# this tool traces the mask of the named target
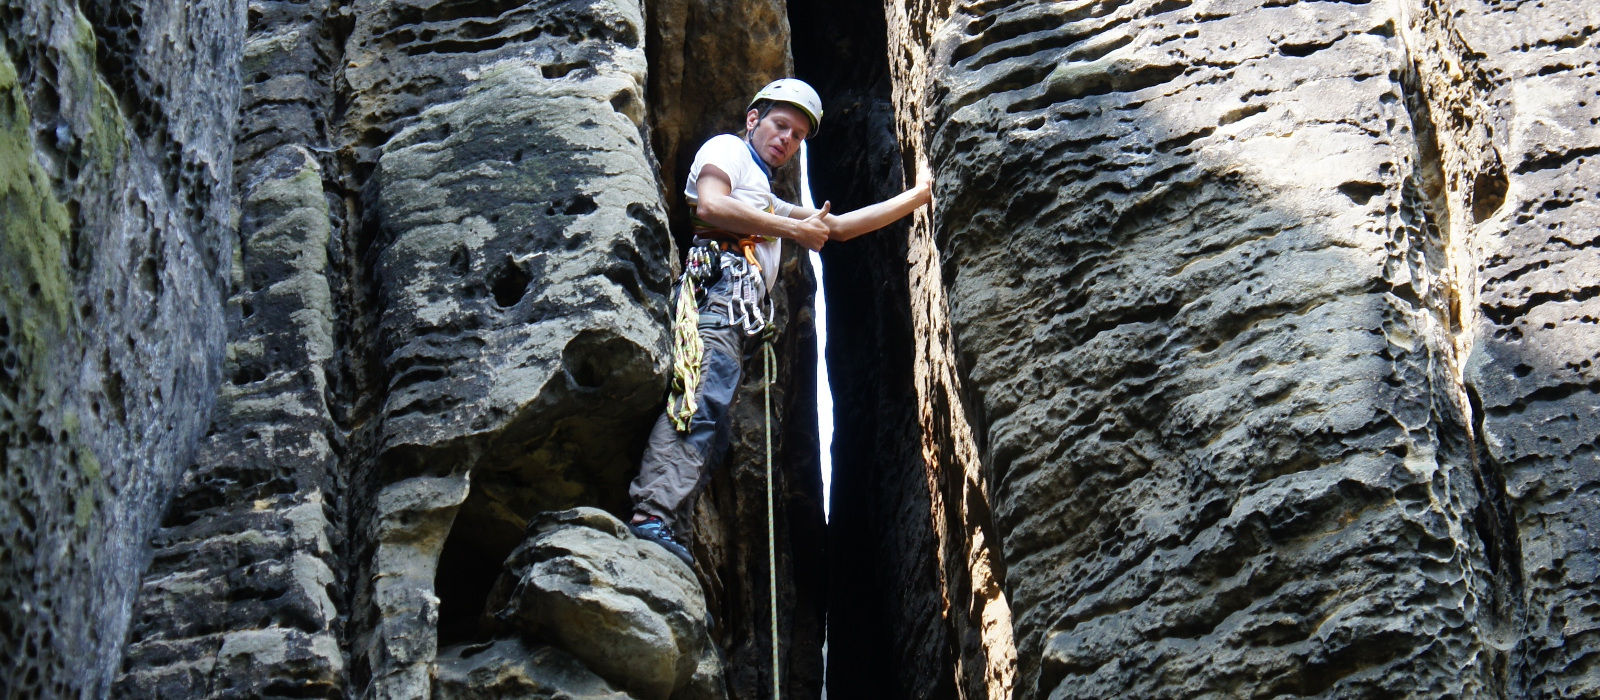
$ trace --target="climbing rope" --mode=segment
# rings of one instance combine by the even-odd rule
[[[693,276],[686,273],[680,287],[673,325],[673,381],[668,400],[667,413],[676,430],[680,432],[687,432],[692,418],[698,408],[698,392],[702,377],[703,342],[698,331],[698,309],[696,284]]]
[[[698,395],[702,377],[704,346],[698,330],[699,312],[699,288],[716,274],[716,260],[719,256],[716,247],[696,244],[687,253],[672,325],[673,341],[673,380],[668,399],[667,415],[678,432],[687,432],[692,418],[698,408]]]
[[[776,365],[771,339],[767,338],[763,344],[763,362],[766,378],[764,390],[766,441],[766,489],[770,614],[770,634],[772,650],[772,664],[773,700],[779,700],[780,692],[778,619],[777,577],[773,495],[773,472],[771,387],[775,379]]]

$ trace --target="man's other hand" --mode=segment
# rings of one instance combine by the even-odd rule
[[[831,201],[824,203],[819,211],[811,216],[798,221],[795,228],[794,240],[810,250],[819,251],[829,239],[830,231],[825,219],[831,208]]]

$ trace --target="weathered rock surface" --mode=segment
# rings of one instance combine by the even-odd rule
[[[1502,642],[1515,642],[1509,671],[1511,688],[1530,697],[1584,697],[1600,695],[1600,548],[1600,343],[1600,257],[1596,256],[1600,215],[1596,177],[1600,147],[1600,106],[1594,80],[1600,65],[1600,14],[1584,3],[1506,3],[1489,15],[1454,2],[1427,2],[1410,14],[1412,42],[1430,95],[1440,104],[1433,115],[1442,152],[1441,179],[1446,182],[1453,226],[1473,232],[1466,244],[1475,264],[1464,298],[1475,298],[1466,380],[1472,396],[1485,486],[1498,496],[1482,507],[1474,524],[1498,545],[1487,553],[1495,567],[1498,598],[1512,624],[1495,631]]]
[[[487,611],[523,635],[544,639],[579,660],[584,666],[636,697],[649,699],[726,697],[721,662],[706,627],[709,620],[704,596],[692,570],[661,547],[633,536],[619,519],[590,507],[538,515],[529,525],[528,538],[505,560],[507,570],[489,600]]]
[[[340,395],[339,311],[333,290],[339,274],[337,227],[328,190],[331,167],[318,156],[327,149],[321,116],[331,104],[331,91],[324,86],[331,40],[325,35],[326,3],[257,5],[244,43],[242,121],[236,152],[238,245],[233,264],[224,382],[207,435],[152,541],[155,551],[141,590],[116,692],[121,697],[262,696],[274,694],[335,697],[348,692],[347,656],[339,638],[347,611],[344,518],[345,481],[339,465],[346,437],[338,418],[348,412]]]
[[[1511,329],[1546,301],[1575,322],[1538,321],[1550,345],[1579,348],[1585,295],[1553,274],[1545,294],[1495,281],[1549,266],[1577,272],[1594,264],[1557,225],[1512,243],[1496,220],[1523,191],[1515,157],[1500,158],[1518,123],[1564,125],[1549,169],[1582,168],[1587,120],[1503,95],[1592,70],[1585,10],[1510,3],[1493,10],[1439,4],[1059,3],[891,3],[891,42],[926,48],[891,55],[902,135],[939,169],[939,219],[911,243],[912,288],[917,287],[920,236],[935,245],[965,386],[976,397],[974,423],[990,483],[1016,632],[1018,697],[1261,695],[1544,696],[1590,688],[1587,566],[1594,550],[1589,536],[1525,539],[1528,531],[1585,518],[1594,412],[1586,349],[1567,356],[1567,377],[1496,386],[1496,399],[1471,401],[1462,368],[1470,363],[1475,385],[1538,374],[1524,361],[1468,359],[1470,352],[1526,353],[1532,346]],[[1579,186],[1547,184],[1537,168],[1523,211],[1554,211],[1588,197]],[[1515,431],[1553,419],[1561,449],[1504,450]],[[1471,30],[1526,11],[1528,34],[1496,30],[1504,51],[1485,51]],[[1506,460],[1565,485],[1550,490],[1499,478]],[[938,299],[913,300],[931,306],[918,337],[939,337]]]
[[[1598,14],[1579,0],[955,2],[819,3],[791,26],[776,0],[261,0],[254,3],[0,0],[0,653],[0,687],[18,697],[765,697],[770,689],[762,356],[748,356],[731,451],[686,528],[694,570],[625,532],[626,486],[666,382],[668,305],[682,177],[700,139],[733,128],[749,92],[797,63],[829,101],[819,194],[844,210],[894,192],[922,162],[938,173],[938,209],[908,227],[828,249],[840,411],[833,558],[825,560],[815,433],[809,267],[792,246],[784,261],[773,442],[783,695],[815,697],[829,619],[834,697],[1589,697],[1600,693],[1600,539],[1596,215]]]
[[[202,436],[221,375],[235,120],[243,6],[222,2],[167,3],[107,0],[71,3],[11,1],[0,6],[0,291],[0,658],[0,685],[9,696],[104,696],[116,670],[152,528]]]
[[[370,533],[382,533],[372,559],[357,564],[376,585],[358,593],[354,613],[374,631],[355,645],[378,694],[404,696],[427,692],[426,666],[435,651],[435,616],[476,616],[473,600],[441,601],[431,593],[446,533],[458,528],[477,556],[498,562],[517,544],[527,518],[539,511],[588,503],[622,511],[632,464],[664,387],[666,302],[671,250],[641,128],[644,79],[641,15],[637,4],[548,3],[509,8],[374,3],[358,15],[346,53],[351,106],[344,129],[359,159],[375,153],[360,201],[370,233],[375,312],[372,343],[385,385],[373,429],[371,470],[360,477],[382,491],[406,492],[408,480],[457,480],[463,500],[429,502],[424,521],[391,516],[381,499],[372,504]],[[492,574],[482,582],[449,582],[455,590],[487,590]],[[440,577],[472,573],[446,568]]]
[[[140,246],[177,245],[145,260],[137,250],[121,279],[163,299],[138,332],[81,323],[99,305],[101,286],[61,289],[66,332],[37,334],[31,315],[52,305],[12,304],[16,345],[107,345],[85,369],[104,392],[44,387],[57,397],[23,396],[40,407],[68,398],[63,416],[42,417],[49,435],[101,404],[140,431],[168,412],[174,436],[140,445],[157,464],[129,463],[130,445],[64,450],[61,475],[139,487],[113,506],[144,520],[119,530],[123,548],[71,585],[61,607],[79,606],[92,580],[116,578],[124,589],[92,604],[113,617],[109,629],[13,596],[19,622],[5,644],[49,646],[42,618],[71,620],[72,635],[115,630],[127,618],[144,541],[155,549],[124,650],[111,631],[96,659],[104,693],[120,654],[122,697],[427,696],[439,644],[460,644],[477,635],[477,615],[528,517],[581,504],[621,512],[648,425],[660,407],[665,372],[667,292],[674,270],[666,201],[648,134],[720,132],[704,113],[646,103],[645,34],[660,34],[637,3],[252,2],[246,18],[201,3],[81,3],[88,19],[69,12],[5,14],[9,57],[19,45],[48,56],[76,92],[17,132],[53,133],[56,151],[15,139],[39,217],[66,242],[20,239],[18,277],[8,288],[56,292],[52,268],[35,264],[61,252],[70,276],[94,227],[140,227],[117,213],[122,180],[162,197],[143,211],[172,220]],[[760,491],[724,492],[722,513],[701,518],[708,576],[738,578],[751,594],[714,598],[722,643],[765,661],[765,538],[725,547],[718,540],[758,529]],[[819,574],[798,593],[785,589],[784,634],[799,634],[804,646],[789,682],[816,687],[823,607]],[[765,79],[786,73],[786,28],[754,30],[729,51],[776,61],[770,74],[696,85],[701,103],[738,102]],[[781,487],[808,520],[796,538],[810,552],[822,543],[814,439],[779,439],[780,454],[814,473]],[[66,485],[66,503],[7,497],[64,521],[98,518],[98,492]],[[16,83],[29,104],[43,104],[65,87],[20,63]],[[686,7],[677,11],[678,35],[695,35],[696,51],[715,50],[704,16],[685,34]],[[43,431],[6,440],[8,462],[34,463],[26,441],[43,441]],[[35,353],[9,362],[6,387],[45,366]],[[810,412],[808,392],[779,392],[779,415]],[[85,133],[121,150],[60,153]],[[783,312],[804,318],[811,287],[802,279]],[[57,207],[41,182],[77,180]],[[4,580],[54,569],[20,561]],[[781,5],[744,7],[750,16],[781,13]],[[143,152],[179,153],[145,167]],[[805,325],[783,342],[808,347]],[[185,351],[194,369],[157,354]],[[766,687],[754,662],[745,687]],[[132,403],[169,401],[156,415]],[[168,308],[203,308],[178,322]],[[40,671],[34,678],[67,678],[66,671]]]
[[[537,700],[628,700],[631,696],[617,689],[567,654],[552,647],[531,647],[519,640],[508,639],[442,650],[438,661],[432,698],[439,700],[490,700],[502,698],[529,698]]]

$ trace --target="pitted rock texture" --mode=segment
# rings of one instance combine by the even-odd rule
[[[437,649],[471,642],[501,562],[520,541],[528,518],[543,510],[588,505],[626,514],[626,487],[665,389],[667,304],[675,257],[651,145],[645,89],[644,17],[637,3],[285,2],[250,6],[235,180],[240,196],[225,381],[210,432],[161,525],[117,691],[123,696],[257,695],[413,697],[463,691],[434,683]],[[792,566],[821,543],[814,426],[797,419],[798,436],[779,439],[780,459],[810,475],[781,486],[782,563],[803,582],[785,593],[785,634],[801,640],[790,682],[803,689],[819,684],[822,599],[819,565]],[[699,574],[764,592],[764,540],[744,537],[765,520],[759,482],[719,496],[724,510],[702,519],[708,566]],[[713,596],[720,642],[741,658],[765,659],[765,596]],[[788,392],[791,381],[810,389],[809,355],[784,355],[777,414],[811,414],[809,392]],[[780,343],[809,348],[808,282],[803,276],[779,305],[797,320]],[[505,679],[538,675],[538,660],[459,668]],[[745,695],[764,686],[765,666],[749,662]],[[725,128],[679,115],[672,128],[702,132]],[[703,97],[718,103],[743,99],[718,88]],[[746,446],[739,474],[760,463]],[[783,46],[759,49],[786,64]]]
[[[1511,670],[1512,687],[1533,697],[1584,697],[1600,695],[1600,552],[1600,327],[1600,237],[1600,190],[1596,186],[1600,152],[1599,12],[1583,2],[1507,2],[1481,14],[1456,2],[1429,2],[1414,14],[1420,32],[1442,37],[1432,66],[1430,88],[1453,97],[1470,85],[1472,101],[1436,116],[1444,143],[1459,142],[1467,152],[1459,166],[1447,160],[1444,170],[1460,203],[1458,218],[1473,221],[1477,309],[1467,375],[1479,421],[1480,455],[1488,482],[1508,496],[1482,525],[1497,524],[1507,535],[1497,558],[1503,563],[1498,575],[1511,583],[1508,605],[1518,616]]]
[[[243,7],[223,2],[166,3],[111,0],[74,3],[13,1],[0,3],[0,278],[0,586],[0,688],[17,697],[104,696],[118,665],[151,529],[201,437],[219,384],[223,357],[223,306],[230,238],[231,172]]]
[[[342,435],[332,416],[329,363],[334,359],[334,313],[328,279],[331,229],[321,170],[309,150],[284,145],[254,164],[255,172],[246,180],[236,294],[229,304],[235,316],[223,388],[211,429],[153,541],[157,553],[145,576],[117,694],[136,697],[287,693],[337,697],[346,685],[345,660],[338,637],[343,599],[341,503],[343,491],[337,465]]]
[[[528,698],[534,700],[629,700],[630,696],[595,674],[569,655],[553,647],[530,647],[516,638],[446,649],[440,654],[432,698],[439,700],[497,700],[501,698]]]
[[[1585,436],[1597,426],[1584,381],[1534,399],[1539,380],[1474,401],[1462,371],[1483,385],[1485,319],[1471,302],[1506,264],[1496,220],[1521,192],[1515,156],[1500,158],[1519,107],[1490,88],[1517,75],[1586,72],[1584,11],[1567,6],[1536,17],[1500,56],[1516,64],[1517,52],[1568,51],[1542,65],[1489,66],[1468,29],[1522,9],[1314,3],[1033,3],[891,4],[891,33],[928,50],[891,54],[902,135],[939,170],[939,213],[931,231],[992,488],[1018,647],[1017,697],[1184,697],[1211,692],[1232,695],[1537,696],[1586,692],[1589,623],[1553,628],[1520,595],[1584,615],[1594,543],[1542,535],[1529,559],[1527,529],[1588,512]],[[1572,475],[1571,490],[1502,486],[1499,460],[1528,406],[1557,421],[1562,449],[1526,453],[1527,474]],[[1552,282],[1549,298],[1528,294],[1529,304],[1583,302],[1582,284]],[[1565,124],[1564,134],[1594,133],[1580,118],[1527,115],[1524,124]],[[1584,324],[1544,322],[1551,346],[1584,347],[1564,340]],[[1566,189],[1523,210],[1568,208]],[[1549,250],[1548,227],[1517,251]],[[1583,164],[1580,145],[1545,162]],[[1515,570],[1531,562],[1545,567],[1537,584]],[[1580,253],[1565,259],[1573,272],[1594,264]],[[1540,269],[1539,254],[1507,270]]]
[[[642,17],[637,3],[546,3],[528,5],[361,3],[345,51],[349,111],[339,131],[349,141],[370,258],[374,307],[370,343],[384,384],[371,435],[372,462],[357,470],[367,492],[416,493],[428,517],[414,522],[374,502],[360,538],[377,545],[370,557],[356,564],[374,586],[356,592],[354,615],[374,632],[355,643],[360,669],[380,696],[426,693],[437,617],[473,616],[493,576],[447,567],[436,575],[465,599],[434,598],[436,562],[464,546],[486,561],[502,560],[518,542],[527,518],[540,511],[586,503],[624,511],[627,480],[663,388],[666,357],[664,323],[672,250],[642,131],[644,72]],[[461,499],[432,499],[406,481],[454,482]],[[450,531],[463,533],[456,546],[445,545]],[[410,510],[412,498],[390,501]]]
[[[691,569],[659,545],[634,537],[621,521],[601,510],[583,508],[539,515],[530,522],[527,539],[505,561],[507,572],[499,581],[485,611],[523,637],[543,639],[582,662],[585,667],[636,697],[659,700],[674,698],[708,700],[727,697],[720,654],[710,641],[706,600]]]
[[[339,639],[346,598],[341,454],[346,439],[340,425],[338,311],[333,293],[337,262],[336,225],[327,188],[331,167],[319,158],[327,142],[320,116],[331,103],[331,91],[320,87],[329,69],[326,5],[277,3],[256,6],[244,47],[241,131],[235,155],[240,202],[224,380],[210,429],[152,541],[155,551],[137,602],[116,694],[123,697],[262,696],[273,694],[336,697],[347,691],[347,659]]]

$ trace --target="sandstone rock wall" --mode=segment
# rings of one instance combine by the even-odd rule
[[[21,695],[408,697],[462,691],[451,679],[487,674],[506,680],[547,663],[563,680],[540,693],[646,687],[607,668],[584,670],[585,648],[550,633],[504,628],[484,605],[534,514],[584,504],[626,515],[626,487],[665,388],[667,307],[676,259],[666,220],[675,189],[663,189],[651,136],[685,144],[722,129],[716,112],[787,69],[787,29],[776,3],[730,3],[726,9],[760,19],[749,32],[711,31],[703,7],[664,8],[653,24],[639,2],[353,2],[165,3],[135,1],[0,5],[6,123],[3,341],[4,558],[0,565],[6,658],[23,659],[2,684]],[[777,436],[784,636],[797,639],[787,681],[801,695],[820,685],[822,524],[812,410],[808,269],[792,258],[779,307],[786,320],[774,409],[788,428]],[[767,687],[766,581],[760,402],[741,401],[734,466],[715,483],[693,525],[712,639],[738,666],[729,686],[741,698]],[[705,64],[681,68],[697,97],[676,102],[649,95],[645,40],[652,35],[735,61],[758,56],[769,63],[732,77]],[[545,639],[510,665],[462,667],[494,635]],[[720,697],[728,667],[700,662],[693,686],[668,687],[674,697]],[[765,381],[753,358],[747,397]]]
[[[1430,2],[1406,9],[1406,37],[1426,93],[1434,102],[1442,175],[1454,226],[1469,233],[1464,245],[1472,259],[1464,292],[1472,319],[1465,377],[1476,420],[1483,479],[1497,497],[1477,521],[1480,529],[1496,531],[1489,553],[1512,626],[1495,630],[1497,638],[1515,642],[1509,669],[1510,687],[1531,697],[1579,697],[1599,694],[1600,615],[1593,583],[1600,571],[1597,449],[1600,441],[1596,286],[1600,270],[1595,254],[1597,203],[1594,158],[1600,145],[1595,79],[1600,54],[1593,37],[1600,32],[1600,12],[1582,3],[1503,3],[1485,6]]]
[[[918,48],[891,54],[902,135],[939,172],[938,219],[911,236],[912,288],[918,283],[918,241],[934,245],[959,355],[949,361],[975,399],[971,415],[992,494],[1017,643],[1017,697],[1179,697],[1207,691],[1243,695],[1543,696],[1592,692],[1588,574],[1595,546],[1580,523],[1592,507],[1593,398],[1583,276],[1596,265],[1568,221],[1591,205],[1580,174],[1593,133],[1581,91],[1561,83],[1592,72],[1589,11],[1572,4],[1385,4],[1169,2],[1040,3],[891,3],[891,44]],[[918,336],[937,337],[939,300],[924,297]]]
[[[223,355],[223,298],[231,246],[230,206],[243,6],[204,0],[180,5],[136,0],[74,2],[0,2],[0,218],[0,560],[0,687],[19,697],[103,696],[113,679],[147,552],[148,536],[203,433],[219,382]]]
[[[1597,694],[1597,409],[1593,159],[1598,152],[1596,11],[1577,1],[984,0],[821,5],[794,21],[777,1],[277,0],[247,3],[0,0],[0,534],[0,687],[23,697],[764,697],[770,690],[762,357],[748,357],[731,452],[688,524],[694,570],[625,532],[626,485],[663,394],[680,184],[698,141],[730,128],[751,91],[796,65],[829,101],[817,194],[846,210],[896,192],[919,166],[936,172],[938,206],[906,227],[827,249],[839,407],[835,520],[824,530],[816,463],[809,266],[792,246],[784,262],[773,437],[783,694],[816,696],[827,623],[832,696],[925,698],[1274,696],[1585,697]]]

